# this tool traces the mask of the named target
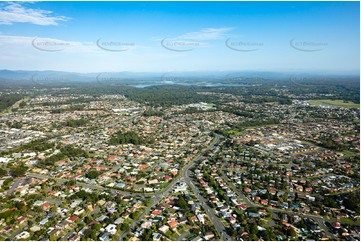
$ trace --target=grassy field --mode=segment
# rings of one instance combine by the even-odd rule
[[[241,135],[245,133],[243,131],[233,130],[229,130],[226,132],[230,135]]]
[[[347,156],[352,156],[358,153],[356,152],[355,152],[347,150],[344,150],[340,152]]]
[[[215,106],[215,104],[209,103],[208,102],[205,106],[209,108],[214,108]]]
[[[335,106],[347,108],[360,108],[360,104],[357,104],[352,102],[340,100],[321,99],[320,99],[315,99],[317,100],[311,100],[308,102],[312,105],[318,105]]]

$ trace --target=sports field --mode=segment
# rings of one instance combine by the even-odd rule
[[[339,100],[321,99],[317,99],[315,100],[311,100],[308,102],[312,105],[320,105],[331,106],[335,106],[347,108],[360,108],[360,104],[358,104],[348,101]]]

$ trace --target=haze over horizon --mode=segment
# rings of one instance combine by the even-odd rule
[[[31,2],[1,2],[0,7],[0,59],[1,69],[16,70],[48,70],[85,73],[108,72],[192,72],[253,71],[348,73],[359,74],[360,58],[359,37],[360,33],[359,14],[359,2]]]

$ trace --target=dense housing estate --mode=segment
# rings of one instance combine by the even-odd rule
[[[359,240],[359,145],[359,109],[311,105],[306,96],[288,95],[292,100],[289,104],[248,102],[241,96],[208,91],[201,94],[207,99],[216,97],[223,101],[215,104],[205,102],[155,107],[131,99],[119,94],[107,94],[95,96],[84,94],[40,94],[23,102],[19,107],[2,113],[0,117],[1,150],[0,207],[0,239],[21,240],[156,240],[311,240]]]

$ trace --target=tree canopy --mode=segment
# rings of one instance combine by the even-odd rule
[[[128,144],[132,144],[137,145],[146,144],[147,142],[143,137],[139,136],[136,132],[132,131],[126,131],[128,132],[121,131],[119,131],[112,135],[109,141],[110,146],[111,145]]]

